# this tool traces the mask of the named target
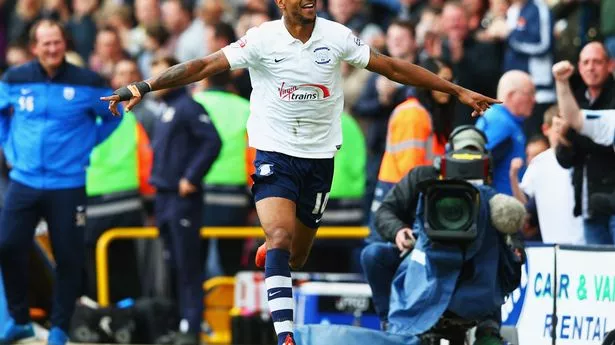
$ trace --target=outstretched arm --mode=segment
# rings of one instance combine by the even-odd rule
[[[177,87],[187,85],[224,71],[230,69],[230,64],[223,52],[220,50],[201,59],[195,59],[170,67],[162,73],[149,79],[122,87],[114,91],[112,95],[105,97],[101,97],[101,100],[109,101],[109,108],[114,115],[119,115],[117,108],[117,104],[122,101],[129,101],[125,108],[128,111],[133,108],[147,92],[157,90]]]
[[[552,71],[556,84],[557,100],[560,113],[562,117],[569,125],[569,126],[577,131],[580,131],[583,125],[583,117],[572,91],[569,83],[569,79],[572,75],[574,71],[574,66],[568,61],[562,61],[557,63],[553,66]]]
[[[394,81],[401,83],[448,93],[457,97],[463,103],[474,109],[472,116],[480,115],[494,103],[502,103],[497,100],[472,91],[450,82],[419,66],[406,61],[389,57],[372,50],[370,55],[370,59],[366,68],[371,71],[382,75]]]

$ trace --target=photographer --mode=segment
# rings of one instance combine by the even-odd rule
[[[381,236],[390,243],[374,243],[367,246],[362,252],[361,261],[368,281],[372,290],[373,299],[376,310],[381,320],[383,330],[387,330],[387,325],[390,300],[391,284],[404,255],[413,249],[417,237],[411,228],[416,230],[415,217],[420,194],[419,186],[421,182],[438,179],[442,173],[437,166],[420,166],[411,170],[388,194],[376,214],[376,227]],[[450,148],[449,153],[462,150],[466,153],[475,153],[481,156],[486,156],[485,146],[486,140],[484,134],[472,126],[461,126],[454,130],[449,139]],[[499,340],[498,330],[499,322],[499,310],[494,310],[492,320],[484,323],[477,333],[477,338],[486,338],[495,337]],[[490,183],[490,176],[483,176],[481,183]]]

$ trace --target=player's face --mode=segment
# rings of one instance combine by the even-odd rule
[[[283,11],[285,16],[289,18],[292,22],[302,24],[311,24],[315,22],[316,18],[316,4],[317,0],[278,0],[278,5]]]
[[[64,59],[66,51],[66,43],[60,29],[56,26],[43,25],[38,26],[36,34],[36,41],[32,48],[33,54],[37,57],[44,68],[55,69],[61,65]]]

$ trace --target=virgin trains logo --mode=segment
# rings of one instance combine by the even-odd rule
[[[287,101],[304,101],[319,100],[327,98],[330,96],[330,91],[326,86],[319,84],[303,84],[291,86],[283,82],[281,86],[278,89],[280,99]]]

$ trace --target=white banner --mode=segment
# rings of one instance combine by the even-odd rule
[[[551,247],[529,247],[527,251],[528,258],[520,288],[516,290],[502,308],[502,319],[504,324],[517,327],[519,345],[552,345],[551,330],[553,322],[554,298],[557,297],[556,313],[558,320],[555,331],[557,345],[593,345],[601,343],[606,333],[615,327],[615,251],[595,251],[564,249]],[[554,274],[554,261],[557,257],[557,283]],[[557,295],[553,289],[557,284]]]

